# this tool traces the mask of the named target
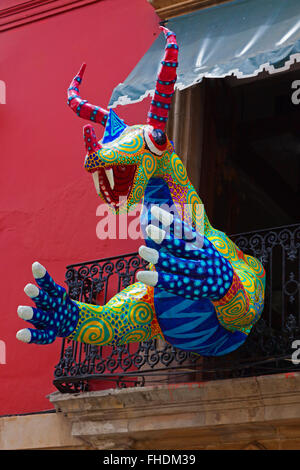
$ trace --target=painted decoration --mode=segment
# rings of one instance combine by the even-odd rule
[[[85,63],[73,80],[68,90],[68,105],[80,117],[102,125],[105,129],[103,139],[98,141],[94,128],[88,123],[84,128],[84,139],[86,147],[85,168],[92,176],[98,194],[116,214],[128,212],[139,202],[144,202],[140,221],[145,241],[138,252],[149,263],[150,270],[138,272],[137,282],[117,294],[105,306],[97,306],[71,300],[63,287],[57,285],[41,264],[34,262],[32,269],[36,284],[28,284],[24,291],[33,301],[35,306],[19,306],[18,315],[34,327],[18,331],[17,338],[25,343],[50,344],[58,337],[66,337],[80,342],[97,345],[117,345],[162,338],[177,348],[205,356],[218,356],[227,354],[241,346],[262,312],[264,303],[265,273],[263,266],[258,260],[244,253],[222,232],[213,228],[207,217],[203,203],[191,183],[181,160],[175,153],[173,143],[168,139],[165,130],[176,81],[176,69],[178,65],[178,47],[174,33],[162,27],[166,40],[165,52],[157,78],[155,91],[145,125],[127,126],[115,113],[93,105],[80,97],[79,90],[85,68]]]

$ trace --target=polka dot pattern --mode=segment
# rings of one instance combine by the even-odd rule
[[[163,337],[154,312],[154,289],[146,286],[142,283],[135,283],[116,295],[104,306],[95,306],[77,302],[80,314],[78,324],[74,332],[68,338],[89,344],[102,345],[110,344],[117,345],[140,341],[144,341],[156,337]]]
[[[191,252],[186,252],[182,253],[182,240],[171,239],[165,242],[164,249],[159,251],[159,258],[155,267],[158,272],[158,281],[157,286],[169,292],[174,293],[189,299],[199,299],[204,297],[213,300],[217,300],[223,297],[230,288],[232,283],[233,275],[233,270],[229,261],[222,257],[206,237],[202,248]],[[181,257],[187,253],[189,253],[189,258]]]
[[[37,329],[29,329],[31,334],[31,343],[42,344],[50,344],[58,337],[67,337],[73,332],[77,325],[79,316],[79,309],[75,302],[70,299],[63,287],[55,283],[51,276],[46,272],[45,276],[35,280],[40,287],[38,296],[32,299],[37,307],[32,308],[33,314],[30,323]]]

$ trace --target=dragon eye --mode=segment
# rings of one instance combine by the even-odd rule
[[[146,130],[145,129],[144,136],[147,148],[153,153],[158,156],[162,155],[165,150],[167,146],[167,138],[165,133],[160,129],[151,128]]]
[[[156,144],[160,146],[165,145],[166,141],[166,136],[164,132],[162,130],[158,129],[153,129],[151,135],[154,140]]]

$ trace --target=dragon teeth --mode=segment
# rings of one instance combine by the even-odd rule
[[[113,169],[111,168],[109,169],[105,169],[105,172],[111,188],[113,191],[114,187],[114,180]]]
[[[93,179],[97,194],[101,193],[100,192],[100,187],[99,182],[98,171],[94,171],[96,172],[92,173]]]
[[[96,171],[92,173],[94,183],[97,194],[100,194],[100,185],[103,185],[103,179],[99,173],[100,172]],[[113,169],[111,168],[109,169],[105,169],[105,172],[109,183],[112,190],[114,189],[114,180]],[[105,191],[106,196],[109,194],[107,193],[109,192]]]

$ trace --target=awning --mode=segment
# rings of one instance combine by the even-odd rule
[[[300,62],[300,0],[236,0],[228,3],[171,19],[166,26],[176,33],[179,46],[179,59],[178,76],[176,88],[183,89],[200,82],[204,77],[219,78],[234,75],[239,78],[253,77],[265,69],[270,73],[274,73],[288,69],[294,61]],[[109,106],[114,107],[139,101],[154,93],[156,77],[163,54],[165,43],[164,34],[160,35],[124,82],[120,84],[114,89]]]

